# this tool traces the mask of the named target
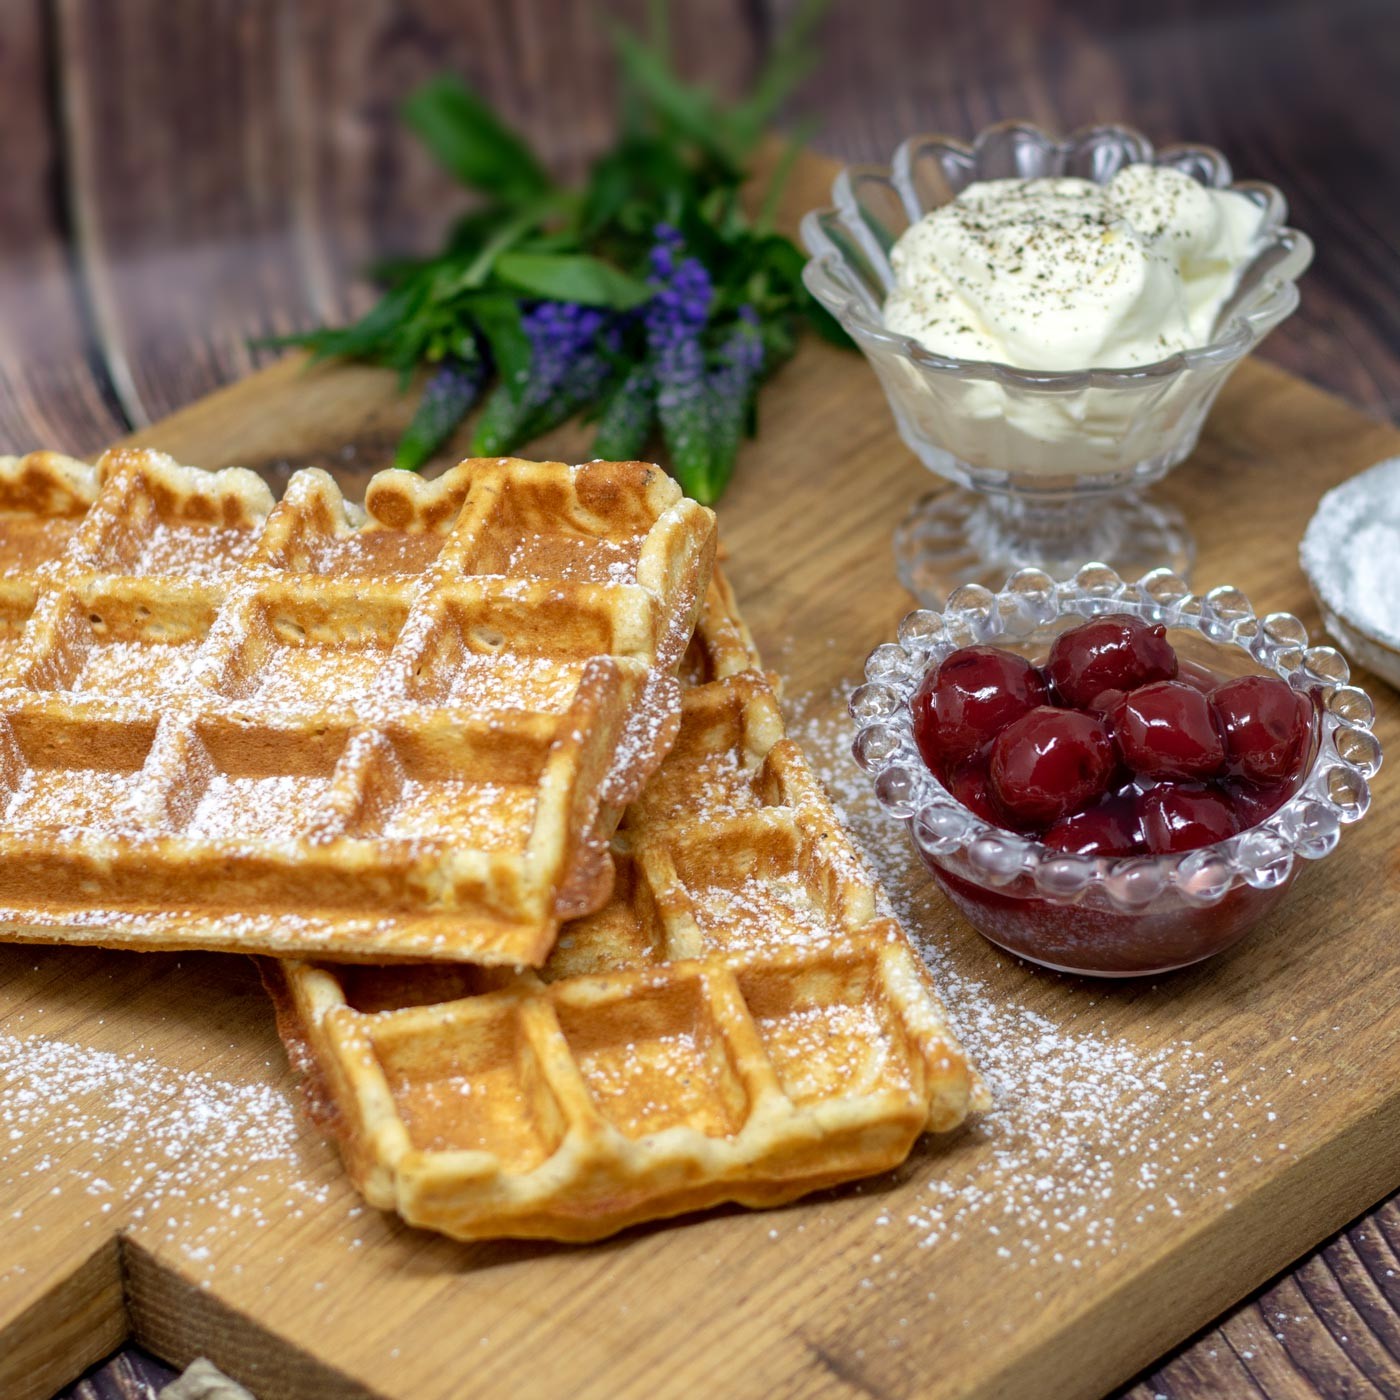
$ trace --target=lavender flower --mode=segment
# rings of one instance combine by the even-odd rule
[[[426,384],[414,417],[396,447],[393,466],[407,470],[417,470],[446,442],[478,398],[486,378],[486,365],[479,353],[469,357],[449,356],[443,359]]]
[[[641,452],[654,422],[659,422],[679,481],[691,495],[706,503],[716,499],[729,479],[764,362],[764,347],[757,317],[750,306],[715,321],[717,292],[707,267],[686,252],[682,235],[670,225],[657,224],[648,258],[648,281],[653,293],[640,312],[612,313],[570,302],[540,301],[528,305],[520,320],[530,351],[529,367],[511,383],[501,382],[488,399],[472,442],[473,452],[493,456],[550,429],[585,406],[605,399],[593,450],[600,455],[625,459]],[[647,359],[619,375],[623,342],[641,336]]]
[[[651,434],[656,417],[655,402],[655,384],[649,365],[639,364],[632,368],[613,392],[599,416],[592,452],[595,457],[616,460],[634,460],[640,456]]]
[[[715,472],[711,485],[715,499],[722,492],[729,479],[765,359],[758,318],[752,307],[745,305],[739,309],[738,318],[720,343],[715,358],[715,365],[709,375],[707,399],[711,437],[711,456]]]
[[[521,324],[531,346],[531,367],[523,398],[535,407],[543,406],[571,376],[577,374],[580,360],[587,361],[606,322],[605,312],[573,303],[544,301],[537,303],[523,314]]]
[[[655,229],[656,242],[651,251],[649,282],[656,292],[645,308],[644,324],[651,368],[655,379],[657,415],[681,481],[695,495],[695,483],[704,472],[693,469],[706,453],[705,366],[701,335],[708,321],[714,288],[706,268],[695,258],[678,258],[683,246],[678,231],[661,224]]]
[[[683,249],[679,233],[667,226],[658,224],[650,257],[650,283],[657,291],[646,307],[645,326],[651,368],[656,380],[656,409],[678,478],[689,494],[706,503],[717,498],[729,478],[756,382],[763,366],[763,348],[755,312],[746,305],[723,334],[710,363],[705,342],[714,300],[714,288],[708,272],[696,258],[679,256]]]
[[[515,385],[502,382],[490,396],[473,439],[473,450],[480,455],[494,455],[551,429],[598,396],[613,371],[613,359],[620,347],[620,331],[604,311],[574,303],[541,301],[526,309],[520,321],[530,346],[530,365]]]

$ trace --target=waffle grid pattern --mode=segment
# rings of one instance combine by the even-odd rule
[[[617,813],[655,768],[676,730],[680,695],[670,673],[684,648],[710,570],[714,520],[654,468],[637,463],[543,464],[504,459],[467,462],[432,483],[391,471],[373,478],[363,509],[348,504],[325,472],[296,472],[279,503],[251,472],[199,473],[152,452],[108,452],[96,469],[45,453],[0,463],[0,849],[0,936],[166,948],[195,946],[383,960],[407,956],[534,964],[546,956],[561,918],[599,905],[610,883],[606,843]]]
[[[777,702],[722,582],[716,582],[696,640],[678,744],[627,815],[613,843],[619,881],[606,908],[568,924],[539,974],[464,968],[336,968],[301,962],[265,965],[286,1044],[336,1126],[352,1173],[371,1203],[456,1237],[531,1236],[587,1241],[637,1222],[729,1201],[760,1207],[897,1165],[922,1131],[951,1129],[986,1098],[956,1041],[922,964],[895,922],[878,911],[874,889],[796,745],[785,737]]]

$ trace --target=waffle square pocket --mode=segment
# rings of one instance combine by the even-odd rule
[[[626,813],[612,844],[617,877],[606,906],[568,923],[539,971],[478,968],[379,968],[265,960],[264,977],[278,1004],[280,1031],[322,1117],[334,1126],[352,1174],[371,1203],[453,1236],[595,1239],[636,1223],[730,1201],[762,1207],[897,1165],[923,1131],[952,1129],[987,1098],[948,1024],[925,969],[896,922],[879,910],[874,888],[795,743],[785,738],[780,710],[724,583],[717,575],[686,663],[681,731],[671,753]]]
[[[659,763],[679,726],[679,691],[674,675],[710,576],[714,518],[652,465],[469,460],[433,482],[390,470],[371,480],[363,508],[346,502],[325,472],[296,472],[280,501],[251,472],[202,472],[146,450],[109,451],[95,467],[43,452],[0,461],[0,939],[167,949],[197,947],[384,962],[405,958],[534,965],[546,958],[562,919],[600,907],[613,881],[608,842],[619,813]]]

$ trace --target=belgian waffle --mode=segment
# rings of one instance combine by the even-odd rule
[[[109,451],[95,468],[45,452],[0,462],[0,939],[168,949],[198,947],[384,961],[407,958],[538,964],[551,948],[561,918],[599,908],[612,886],[607,844],[618,814],[660,762],[679,725],[679,688],[672,674],[694,625],[713,561],[713,519],[652,465],[469,460],[432,482],[389,470],[371,479],[363,508],[348,504],[325,472],[296,472],[279,503],[253,473],[187,469],[156,452]]]
[[[605,909],[569,923],[539,973],[468,967],[383,968],[264,962],[289,1054],[340,1141],[352,1176],[372,1204],[456,1237],[598,1238],[634,1223],[730,1201],[762,1207],[899,1164],[921,1131],[952,1129],[987,1096],[950,1030],[924,967],[895,921],[878,913],[875,890],[796,745],[786,737],[774,693],[718,574],[688,659],[680,738],[612,841],[619,879]]]

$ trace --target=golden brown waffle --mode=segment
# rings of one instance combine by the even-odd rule
[[[986,1097],[948,1026],[924,967],[895,921],[877,913],[875,890],[796,745],[787,738],[771,686],[718,575],[690,655],[680,739],[613,839],[618,885],[604,910],[568,924],[539,974],[466,967],[382,968],[264,962],[286,1046],[339,1137],[351,1174],[372,1204],[459,1238],[510,1236],[590,1240],[639,1222],[730,1201],[761,1207],[898,1165],[922,1131],[951,1129]]]
[[[433,482],[390,470],[371,479],[364,508],[347,504],[325,472],[296,472],[279,503],[249,471],[197,472],[150,451],[112,451],[94,468],[46,452],[0,462],[0,938],[168,949],[202,947],[387,961],[405,957],[537,964],[550,950],[561,918],[600,907],[612,884],[607,844],[620,810],[660,762],[679,725],[679,689],[672,673],[693,627],[714,557],[713,518],[652,465],[531,463],[510,459],[469,460]]]

